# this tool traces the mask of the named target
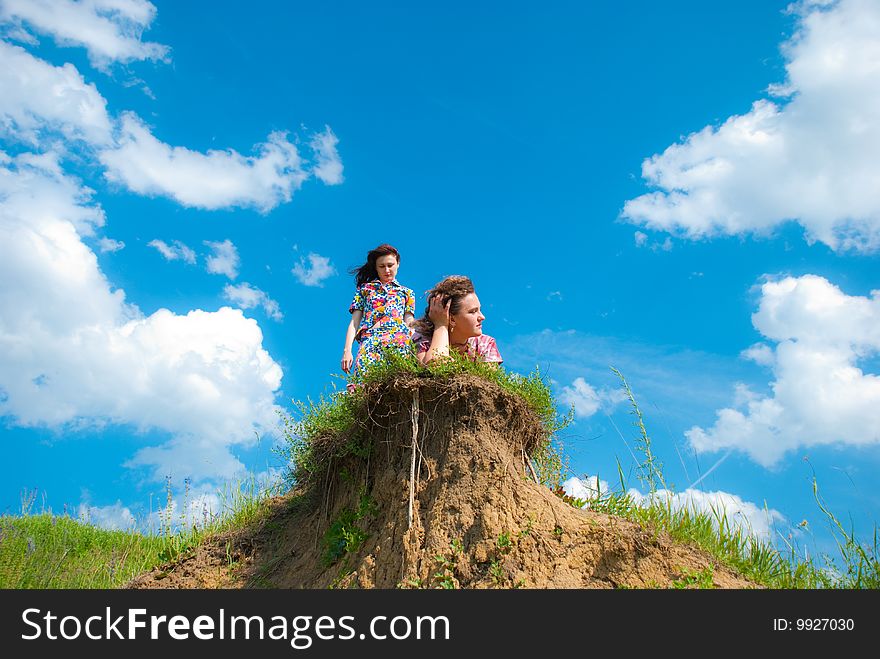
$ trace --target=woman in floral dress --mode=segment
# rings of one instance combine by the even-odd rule
[[[390,348],[406,354],[412,347],[410,326],[414,320],[415,298],[413,291],[399,283],[396,278],[400,262],[400,253],[389,244],[382,244],[369,252],[365,264],[353,270],[357,289],[349,309],[351,319],[347,330],[341,365],[344,372],[349,373],[353,363],[356,373],[361,374],[365,368],[381,359],[384,351]],[[355,339],[360,345],[356,359],[352,358],[352,344]]]

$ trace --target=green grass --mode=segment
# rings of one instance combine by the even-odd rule
[[[636,522],[655,533],[666,532],[675,540],[696,545],[722,563],[733,568],[747,578],[765,587],[781,589],[859,589],[880,587],[880,550],[876,525],[870,546],[860,542],[852,530],[847,530],[831,512],[819,494],[817,480],[813,477],[813,491],[817,504],[826,517],[838,547],[838,556],[802,557],[797,547],[784,538],[782,549],[754,536],[740,525],[732,523],[723,509],[714,508],[708,513],[685,507],[673,509],[670,496],[656,496],[658,483],[671,495],[671,488],[666,488],[661,463],[656,458],[643,416],[629,386],[621,373],[612,368],[622,383],[638,433],[636,445],[643,458],[636,468],[639,479],[649,490],[652,496],[650,505],[640,505],[629,494],[619,461],[620,488],[589,500],[579,499],[566,495],[560,486],[554,490],[556,494],[573,506],[620,517]],[[705,577],[687,581],[684,585],[704,587]]]
[[[83,521],[46,512],[31,515],[27,506],[22,516],[3,515],[0,519],[0,588],[99,588],[115,588],[123,585],[135,576],[179,557],[194,548],[208,537],[232,529],[252,525],[266,513],[265,499],[277,492],[271,488],[261,488],[252,482],[226,488],[221,494],[222,511],[202,525],[174,530],[165,523],[159,533],[105,530]],[[171,511],[167,507],[165,519],[170,519]]]

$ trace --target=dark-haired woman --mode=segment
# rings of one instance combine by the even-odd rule
[[[353,361],[355,369],[359,374],[368,365],[381,359],[383,352],[390,348],[404,353],[412,349],[410,326],[414,320],[415,298],[413,291],[400,284],[396,278],[400,262],[400,255],[397,249],[387,244],[383,244],[368,252],[366,263],[350,272],[355,275],[356,292],[349,309],[351,319],[347,329],[341,365],[344,372],[350,372]],[[356,361],[352,357],[352,344],[355,339],[360,343]]]
[[[475,360],[499,364],[503,361],[494,339],[482,332],[482,323],[485,318],[471,280],[464,276],[448,276],[427,293],[429,303],[424,316],[412,324],[415,330],[413,340],[419,360],[424,364],[439,358],[448,357],[452,348]]]

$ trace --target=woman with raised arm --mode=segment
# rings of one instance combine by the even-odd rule
[[[472,282],[467,276],[447,276],[428,292],[428,306],[423,317],[413,323],[413,340],[420,362],[424,364],[450,355],[450,348],[475,360],[499,364],[503,361],[494,339],[482,332],[483,313]]]

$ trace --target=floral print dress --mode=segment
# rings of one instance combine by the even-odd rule
[[[355,371],[360,374],[364,368],[380,360],[385,349],[392,348],[402,353],[408,352],[412,348],[411,331],[404,321],[405,313],[415,315],[415,296],[412,290],[400,284],[396,279],[386,284],[377,279],[366,283],[358,287],[349,309],[350,313],[361,309],[363,316],[355,337],[360,345],[355,362]]]

